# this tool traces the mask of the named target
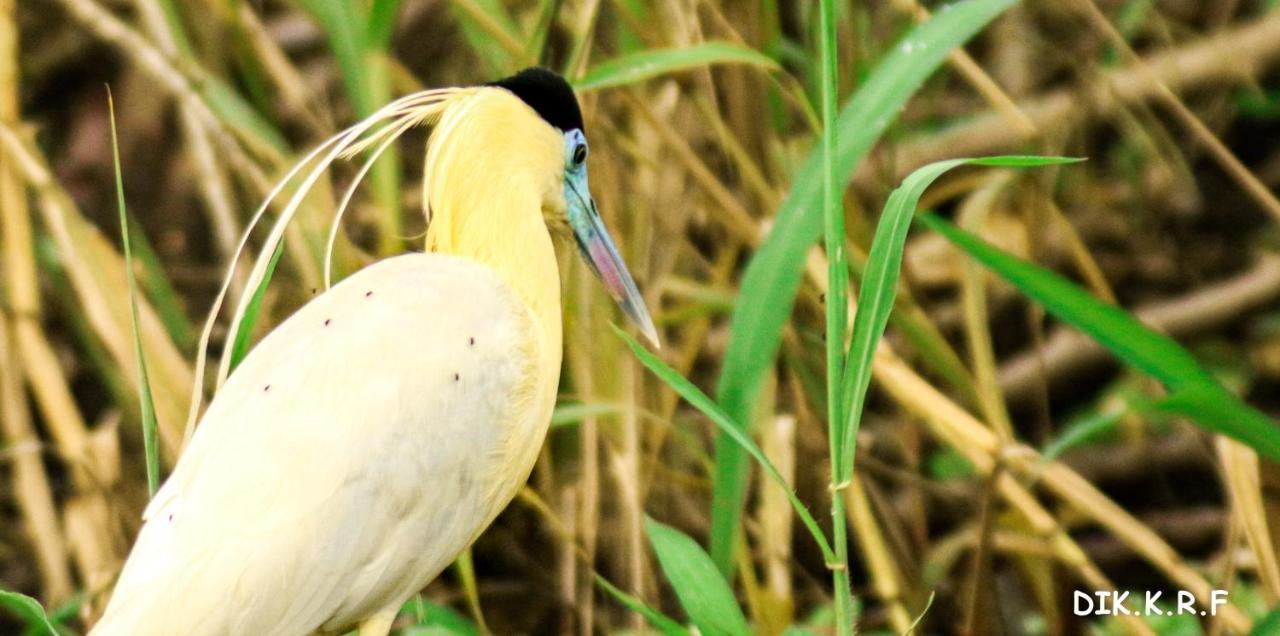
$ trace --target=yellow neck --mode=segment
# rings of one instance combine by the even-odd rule
[[[559,271],[551,237],[544,220],[543,205],[552,189],[560,187],[556,166],[562,154],[560,135],[540,121],[521,101],[498,89],[481,89],[460,96],[444,113],[430,141],[424,179],[430,218],[426,240],[426,250],[468,258],[489,266],[529,308],[538,337],[539,361],[555,390],[560,368],[562,325]]]

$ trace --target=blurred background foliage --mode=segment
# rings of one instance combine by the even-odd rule
[[[595,196],[664,334],[660,357],[638,359],[608,325],[618,317],[587,270],[566,257],[566,365],[554,427],[528,487],[461,561],[404,608],[403,633],[606,633],[696,626],[704,633],[835,632],[832,569],[770,476],[788,482],[830,537],[832,500],[848,529],[848,574],[862,631],[950,633],[1263,633],[1280,595],[1280,471],[1266,458],[1280,407],[1280,202],[1280,14],[1272,0],[1010,0],[839,2],[744,0],[0,0],[0,543],[0,587],[40,599],[50,618],[20,596],[0,593],[0,633],[83,632],[101,608],[148,498],[137,367],[119,222],[105,84],[113,90],[139,305],[138,327],[155,407],[162,469],[171,466],[187,420],[201,325],[253,211],[287,170],[316,144],[395,97],[424,87],[481,83],[539,63],[573,80],[584,106]],[[824,313],[829,311],[827,252],[819,248],[824,170],[846,183],[841,217],[851,286],[885,262],[867,254],[883,207],[889,216],[888,195],[914,170],[939,159],[1001,153],[1088,156],[1089,162],[1025,172],[958,167],[918,194],[921,206],[1127,311],[1109,313],[1062,290],[992,276],[949,244],[958,235],[934,217],[907,237],[883,346],[865,362],[874,372],[849,477],[833,485],[829,438]],[[422,243],[420,174],[425,131],[414,131],[372,169],[335,246],[335,276]],[[212,332],[210,367],[245,347],[322,288],[327,224],[357,166],[341,166],[306,199],[245,338],[229,337],[226,311]],[[1075,590],[1231,591],[1215,617],[1073,617]],[[825,80],[840,111],[833,163],[820,161]],[[1178,393],[1180,377],[1208,375],[1257,410],[1218,394]],[[744,429],[777,473],[752,468],[725,427]],[[1261,436],[1240,445],[1210,431],[1237,431],[1246,419]],[[1173,337],[1188,351],[1147,337],[1129,316]],[[1113,318],[1109,332],[1070,329],[1096,315]],[[1113,358],[1097,341],[1151,351]],[[832,32],[836,55],[824,76],[821,43]],[[251,262],[241,259],[231,289],[243,293]]]

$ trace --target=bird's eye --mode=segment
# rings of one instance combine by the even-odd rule
[[[574,150],[573,161],[574,166],[582,166],[586,159],[587,149],[585,144],[578,144]]]

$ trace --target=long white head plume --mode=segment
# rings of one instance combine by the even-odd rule
[[[231,340],[240,328],[252,295],[265,277],[272,256],[283,238],[285,230],[313,186],[338,158],[347,159],[374,148],[347,189],[337,208],[326,246],[324,272],[326,289],[331,281],[331,254],[341,219],[357,188],[377,158],[406,131],[415,126],[434,124],[453,97],[476,90],[472,88],[441,88],[418,92],[393,101],[366,118],[328,139],[303,157],[270,191],[245,228],[205,322],[198,345],[190,408],[183,441],[185,445],[194,429],[203,402],[203,381],[210,335],[232,281],[237,263],[247,246],[250,235],[263,218],[266,211],[292,180],[310,166],[309,170],[280,213],[258,253],[245,288],[237,301],[236,310],[228,333]],[[229,373],[231,357],[228,352],[221,360],[217,385],[221,386]]]

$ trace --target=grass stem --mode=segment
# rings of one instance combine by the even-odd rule
[[[845,247],[844,215],[838,165],[836,160],[837,130],[837,79],[838,75],[837,28],[834,0],[822,0],[820,10],[822,149],[822,195],[825,226],[825,243],[828,259],[828,285],[826,315],[827,416],[828,422],[831,480],[831,509],[833,532],[832,541],[835,559],[830,565],[833,580],[836,622],[839,634],[852,634],[854,621],[848,563],[847,529],[843,500],[837,484],[842,473],[841,463],[844,453],[841,444],[844,439],[845,407],[841,388],[844,369],[844,349],[847,314],[848,269]]]

